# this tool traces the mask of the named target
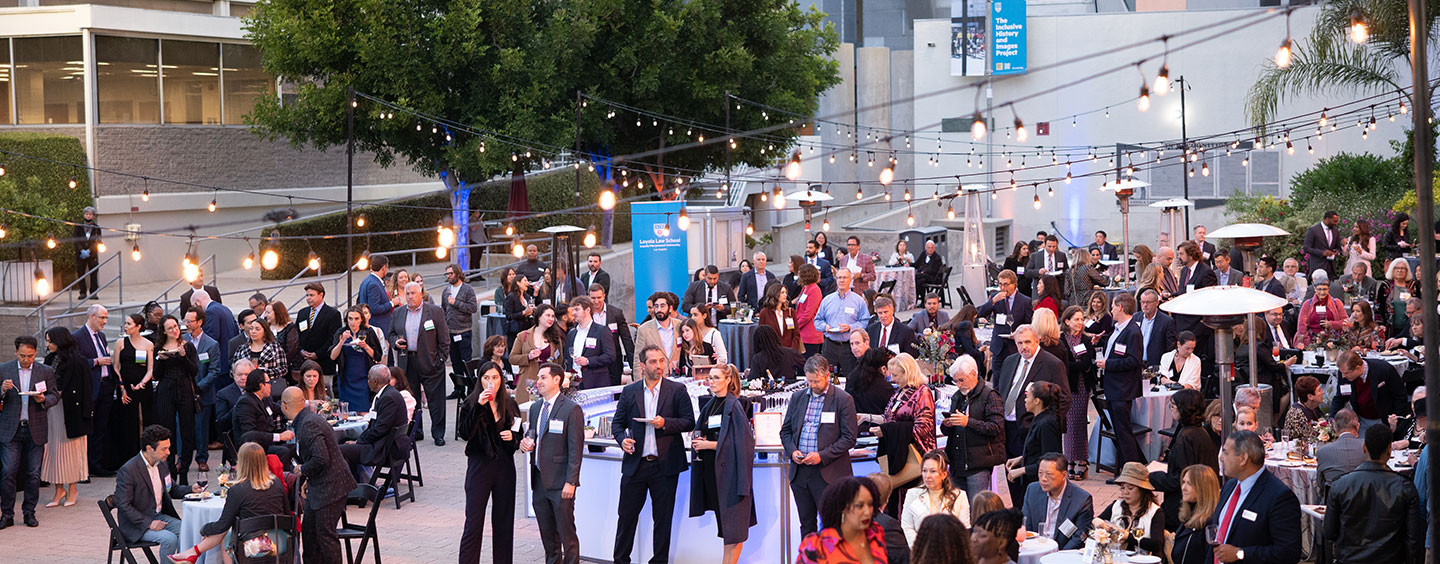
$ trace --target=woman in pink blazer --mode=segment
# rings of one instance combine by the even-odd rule
[[[1314,284],[1314,296],[1301,305],[1297,326],[1296,344],[1301,347],[1308,346],[1314,338],[1331,329],[1337,333],[1344,331],[1348,316],[1345,308],[1341,302],[1329,294],[1329,284]]]
[[[824,336],[814,325],[814,319],[818,311],[823,296],[818,284],[820,277],[819,270],[813,265],[805,264],[798,270],[798,281],[801,288],[800,295],[795,298],[795,320],[798,327],[806,358],[819,353]]]

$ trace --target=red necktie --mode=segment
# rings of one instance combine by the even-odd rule
[[[1219,524],[1217,541],[1224,545],[1226,539],[1231,521],[1238,502],[1241,485],[1238,481],[1227,503],[1224,514]],[[1218,556],[1216,557],[1215,564],[1219,564]]]
[[[882,347],[886,347],[888,344],[888,327],[882,327],[882,331],[880,345]]]

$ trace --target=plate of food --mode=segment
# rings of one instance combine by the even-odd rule
[[[1033,531],[1027,531],[1026,534],[1026,539],[1029,540],[1038,537],[1038,533]]]
[[[214,495],[207,491],[195,492],[185,494],[183,499],[190,501],[202,501],[208,499]]]
[[[1303,466],[1303,462],[1296,460],[1283,460],[1278,463],[1279,466],[1286,467],[1298,467]]]

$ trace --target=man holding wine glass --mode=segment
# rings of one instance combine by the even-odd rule
[[[1236,431],[1225,443],[1220,454],[1220,465],[1228,481],[1221,490],[1220,503],[1207,528],[1207,540],[1214,548],[1216,560],[1222,563],[1242,562],[1251,563],[1294,563],[1300,561],[1300,508],[1298,498],[1283,482],[1264,467],[1265,451],[1261,438],[1252,431]]]

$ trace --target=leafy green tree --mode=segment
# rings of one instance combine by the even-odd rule
[[[705,130],[707,145],[624,163],[653,172],[650,186],[662,190],[669,170],[713,171],[725,166],[727,155],[715,129],[725,121],[725,91],[805,116],[814,114],[820,93],[839,81],[836,63],[827,57],[837,45],[837,36],[816,10],[801,10],[793,0],[585,0],[267,0],[257,5],[247,20],[248,36],[261,50],[265,70],[295,84],[295,96],[262,100],[249,117],[261,134],[323,149],[345,144],[348,88],[427,114],[495,133],[482,138],[421,124],[414,118],[362,100],[356,109],[356,148],[374,153],[385,166],[401,160],[425,174],[439,174],[450,185],[531,170],[576,145],[576,92],[688,120],[654,122],[623,110],[609,118],[611,107],[592,101],[581,107],[578,143],[583,154],[629,155],[694,141]],[[729,157],[736,165],[766,166],[778,163],[797,130],[775,130],[766,142],[743,140]],[[783,124],[787,117],[750,108],[732,109],[732,130]],[[528,147],[506,141],[529,140]]]

